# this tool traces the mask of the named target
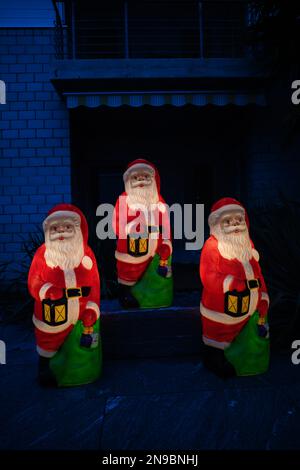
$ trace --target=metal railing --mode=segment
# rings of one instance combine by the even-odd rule
[[[241,1],[207,1],[179,0],[174,1],[162,0],[150,0],[142,2],[123,1],[111,2],[99,2],[99,6],[95,8],[95,3],[91,4],[77,0],[66,4],[66,20],[68,33],[66,38],[60,34],[61,23],[57,22],[57,41],[67,41],[67,47],[57,45],[58,58],[88,59],[109,58],[233,58],[245,56],[247,49],[245,45],[246,17],[246,3]]]

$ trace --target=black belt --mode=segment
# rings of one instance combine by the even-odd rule
[[[86,297],[89,295],[91,288],[88,286],[84,286],[80,287],[77,287],[64,289],[64,297],[68,299],[69,298]]]
[[[260,279],[250,279],[252,280],[247,280],[246,282],[247,286],[250,290],[253,289],[259,288],[261,287],[261,283]]]
[[[157,226],[158,225],[154,225],[152,226],[150,225],[146,228],[148,228],[148,233],[160,233],[161,235],[162,231],[162,227],[161,225]]]

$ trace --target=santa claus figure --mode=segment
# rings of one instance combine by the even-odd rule
[[[129,164],[123,176],[125,191],[119,196],[115,208],[113,220],[113,226],[118,239],[115,255],[117,262],[117,268],[119,288],[119,301],[124,308],[143,307],[166,307],[172,302],[171,263],[172,247],[170,229],[169,216],[166,204],[160,193],[160,178],[157,168],[147,160],[137,159]]]
[[[208,219],[211,236],[205,243],[201,253],[200,268],[200,275],[203,286],[202,302],[200,307],[203,331],[204,353],[204,362],[207,367],[222,377],[237,375],[249,375],[264,372],[268,366],[269,350],[267,316],[269,300],[265,283],[259,264],[259,254],[255,249],[249,235],[249,220],[244,207],[237,200],[230,198],[223,198],[214,204]]]
[[[82,212],[75,206],[68,204],[61,204],[54,207],[49,213],[43,224],[45,242],[37,251],[34,257],[29,271],[28,284],[29,291],[35,301],[33,320],[39,358],[39,380],[42,385],[54,385],[59,382],[70,381],[65,385],[73,385],[72,380],[77,384],[89,382],[91,378],[97,377],[99,371],[93,370],[90,378],[84,369],[83,361],[88,360],[90,356],[84,357],[83,351],[91,348],[95,349],[98,345],[98,337],[100,290],[99,276],[96,261],[92,251],[88,244],[88,228],[86,220]],[[71,366],[69,360],[70,353],[66,345],[72,336],[75,349],[78,348],[82,367],[76,361]],[[55,376],[55,366],[57,362],[60,375],[70,374],[68,368],[72,367],[77,370],[75,379],[62,379]],[[64,347],[67,362],[62,358],[60,352]],[[95,366],[96,370],[99,364],[96,358]],[[74,337],[79,334],[78,341]],[[77,333],[73,332],[75,326]]]

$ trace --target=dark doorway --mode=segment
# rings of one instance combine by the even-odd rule
[[[205,203],[206,219],[212,203],[217,199],[225,196],[240,197],[243,186],[243,158],[244,114],[243,109],[234,107],[212,107],[199,108],[190,105],[180,108],[168,106],[158,107],[145,106],[138,108],[126,106],[115,108],[104,107],[95,109],[79,107],[71,111],[72,166],[73,174],[72,188],[74,202],[80,206],[88,216],[90,228],[90,243],[97,252],[100,259],[102,276],[110,282],[116,279],[115,271],[114,252],[115,243],[112,239],[100,242],[95,235],[96,217],[96,208],[101,203],[115,203],[118,196],[123,190],[122,176],[129,162],[140,157],[148,159],[158,166],[161,178],[161,193],[169,205],[176,203]],[[195,288],[199,283],[198,275],[199,251],[185,251],[185,240],[174,240],[174,256],[173,261],[176,268],[175,285],[178,289]]]

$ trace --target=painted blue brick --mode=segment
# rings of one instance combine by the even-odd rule
[[[26,110],[26,102],[17,102],[19,101],[11,103],[10,104],[10,108],[11,110],[15,110],[19,111],[22,110]]]
[[[18,119],[18,113],[14,111],[3,111],[2,115],[2,119],[5,120],[14,120]]]
[[[20,172],[18,168],[12,167],[8,167],[10,168],[3,168],[3,176],[11,176],[13,177],[18,176]]]
[[[39,63],[31,63],[26,65],[26,70],[27,72],[36,73],[42,73],[43,71],[43,65]]]
[[[0,54],[3,54],[14,53],[14,51],[10,51],[9,46],[7,45],[0,45]]]
[[[63,128],[61,129],[54,129],[54,137],[61,137],[59,138],[67,137],[65,138],[69,137],[69,130],[67,129],[63,129]]]
[[[52,119],[45,122],[45,128],[59,128],[61,124],[60,120],[54,119]]]
[[[28,83],[25,85],[28,92],[29,91],[41,91],[43,89],[43,85],[42,83],[32,82],[33,83]]]
[[[35,63],[44,64],[49,64],[50,59],[50,55],[48,54],[38,54],[34,56],[34,61]]]
[[[44,204],[45,202],[45,196],[43,195],[32,195],[28,197],[30,198],[29,199],[31,203],[36,204]]]
[[[23,64],[10,64],[9,66],[9,70],[10,72],[19,73],[24,73],[26,70],[26,66]]]
[[[45,111],[36,111],[36,119],[41,119],[45,120],[52,119],[52,111],[48,111],[49,110]]]
[[[36,150],[31,148],[24,148],[19,150],[21,158],[22,157],[32,157],[36,155]]]
[[[0,176],[0,187],[7,185],[10,185],[11,183],[11,179],[10,177],[6,177]]]
[[[41,186],[36,189],[38,190],[37,193],[40,194],[51,194],[55,193],[56,189],[57,188],[53,185],[44,185],[46,186]]]
[[[46,178],[46,184],[51,184],[56,183],[54,184],[59,185],[63,183],[62,176],[58,175],[54,176],[55,175],[48,175]]]
[[[11,160],[8,158],[0,158],[0,167],[9,167],[11,164]]]
[[[56,148],[54,151],[55,155],[57,156],[64,157],[68,157],[70,152],[69,148],[65,148],[61,147],[60,148]]]
[[[11,146],[17,148],[26,147],[28,143],[26,139],[24,139],[18,138],[20,139],[11,140],[10,143],[11,141]]]
[[[47,165],[53,166],[60,165],[61,165],[62,161],[61,163],[61,158],[57,157],[49,157],[46,159]]]
[[[21,101],[33,101],[35,99],[34,94],[33,92],[20,92],[18,96],[18,99]]]
[[[29,217],[30,222],[32,223],[39,224],[41,225],[44,219],[43,215],[41,214],[31,214]]]
[[[19,114],[19,118],[22,119],[35,119],[35,112],[33,111],[20,111]]]
[[[9,253],[14,253],[18,251],[21,251],[22,247],[22,242],[17,243],[17,242],[13,243],[7,243],[6,246],[6,251]]]
[[[38,208],[38,213],[42,215],[43,217],[43,219],[48,212],[53,206],[53,203],[46,203],[48,204],[39,205]]]
[[[37,156],[43,157],[42,156],[46,157],[53,156],[53,149],[49,148],[37,148],[36,151]]]
[[[11,163],[12,167],[22,167],[22,174],[23,172],[23,171],[28,164],[28,159],[26,158],[19,158],[21,157],[13,159],[12,158]]]
[[[44,108],[44,102],[42,101],[33,101],[28,103],[27,108],[30,110],[43,110]]]
[[[3,121],[5,120],[0,120],[0,129],[8,129],[10,127],[11,121],[7,120]]]
[[[19,154],[19,150],[17,149],[3,149],[3,156],[6,157],[17,157]]]
[[[6,36],[5,41],[7,45],[12,45],[16,44],[16,37],[12,36],[8,37],[9,36]]]
[[[8,253],[5,252],[1,253],[1,261],[5,263],[7,262],[11,262],[11,253]],[[6,274],[6,280],[10,279],[9,278]]]
[[[0,215],[0,224],[11,224],[12,220],[12,219],[11,215]]]
[[[46,138],[52,137],[52,134],[54,132],[50,129],[37,129],[36,133],[37,137]],[[47,146],[47,142],[46,140],[46,144]]]
[[[56,110],[53,114],[53,117],[56,119],[60,119],[65,120],[66,118],[66,112],[65,110],[61,110],[60,109]],[[65,123],[65,121],[62,122]],[[67,122],[68,124],[68,121]]]
[[[57,147],[61,146],[61,139],[59,138],[52,138],[50,139],[46,139],[45,142],[46,146],[49,147]]]
[[[72,202],[72,198],[70,192],[67,194],[65,193],[63,196],[63,202],[67,203],[71,203]]]
[[[34,120],[29,120],[28,123],[28,128],[35,129],[39,129],[44,127],[44,121],[40,119],[36,119]]]
[[[23,54],[25,51],[25,46],[23,45],[13,45],[8,47],[10,48],[8,49],[10,54]]]
[[[41,91],[43,92],[36,92],[36,99],[39,100],[44,101],[51,100],[51,93],[46,91]]]
[[[57,108],[57,103],[52,101],[48,101],[50,102],[45,102],[45,109],[48,110],[56,110]],[[59,127],[55,125],[54,127]]]
[[[43,139],[30,139],[29,141],[28,139],[28,144],[26,144],[30,147],[35,148],[43,146],[44,142]]]
[[[19,224],[27,223],[29,220],[29,215],[21,214],[23,215],[19,214],[18,215],[14,215],[13,218],[13,223],[21,223]]]
[[[21,225],[21,232],[24,233],[28,234],[29,233],[35,233],[37,228],[35,224],[31,223],[25,223]]]
[[[22,186],[20,189],[21,194],[25,195],[29,195],[36,194],[38,192],[38,188],[32,185],[25,185],[27,186]]]
[[[43,166],[44,164],[44,159],[40,157],[37,157],[33,158],[29,158],[29,165],[32,166]]]
[[[15,64],[17,61],[17,57],[16,55],[4,54],[0,56],[0,63],[9,64]]]
[[[11,121],[11,128],[14,129],[25,129],[27,126],[27,121],[23,120],[18,120],[14,121]]]
[[[33,176],[29,179],[29,183],[37,186],[45,184],[46,180],[44,176],[39,175],[37,176]]]
[[[32,82],[34,79],[34,75],[31,73],[19,73],[17,77],[17,81],[22,83],[27,82]]]
[[[9,195],[18,195],[20,191],[20,188],[17,186],[5,186],[4,189],[4,194]]]
[[[16,204],[20,205],[23,204],[27,204],[29,202],[28,197],[28,195],[16,195],[11,199],[13,199],[13,203]],[[19,209],[18,213],[22,212]]]
[[[24,83],[11,83],[9,86],[10,90],[14,92],[19,92],[26,91],[26,84]],[[13,103],[10,103],[10,107],[11,105]]]
[[[57,175],[69,175],[70,171],[71,170],[67,167],[63,166],[64,167],[60,166],[59,167],[55,167],[54,170],[54,174]]]
[[[18,185],[21,186],[26,185],[27,181],[27,178],[23,176],[17,176],[13,178],[13,181],[14,185]]]
[[[4,138],[0,139],[0,148],[5,149],[5,148],[9,148],[10,147],[10,143],[11,143],[9,139],[2,139]]]
[[[34,138],[36,137],[36,133],[35,129],[23,129],[19,131],[19,134],[21,138],[24,137],[30,138]]]
[[[11,237],[10,235],[6,233],[7,234],[3,233],[0,233],[0,240],[2,243],[9,242],[11,241]],[[2,252],[1,255],[2,257]]]
[[[4,213],[7,214],[16,214],[20,213],[20,206],[18,205],[6,205],[8,206],[4,206]]]
[[[16,82],[16,77],[17,77],[15,73],[3,73],[1,74],[1,78],[6,84],[8,83],[12,83]]]
[[[29,47],[27,46],[26,50],[31,53],[33,54],[37,54],[42,52],[43,49],[41,48],[44,46],[33,44],[35,45],[30,45]]]
[[[18,94],[14,92],[9,91],[8,87],[7,90],[7,102],[9,103],[17,100],[17,98]]]
[[[18,138],[19,135],[18,130],[3,130],[3,133],[2,134],[5,139],[13,139]]]
[[[39,36],[35,37],[35,41],[34,39],[35,44],[46,45],[47,45],[51,44],[50,40],[53,39],[48,35],[46,36]]]
[[[42,175],[48,176],[52,175],[53,178],[54,172],[54,168],[56,167],[45,166],[43,167],[38,167],[37,170],[37,174]]]
[[[21,212],[27,214],[25,213],[29,214],[36,213],[37,211],[37,205],[29,204],[25,204],[21,206]]]
[[[0,196],[0,204],[2,205],[6,205],[11,204],[12,198],[9,196]]]
[[[49,80],[50,76],[48,71],[48,73],[44,72],[42,73],[35,73],[35,78],[34,76],[35,81],[40,82],[40,81],[43,82]]]
[[[29,36],[27,37],[23,35],[19,37],[17,37],[17,44],[20,44],[29,45],[33,44],[33,37]]]
[[[61,202],[62,198],[63,197],[59,194],[55,194],[53,195],[48,195],[46,199],[49,204],[57,204]]]
[[[29,63],[33,63],[34,61],[34,56],[32,55],[27,54],[23,54],[18,56],[17,61],[20,63],[24,63],[28,64]]]
[[[0,74],[4,73],[8,73],[9,71],[9,65],[7,64],[0,64]]]

